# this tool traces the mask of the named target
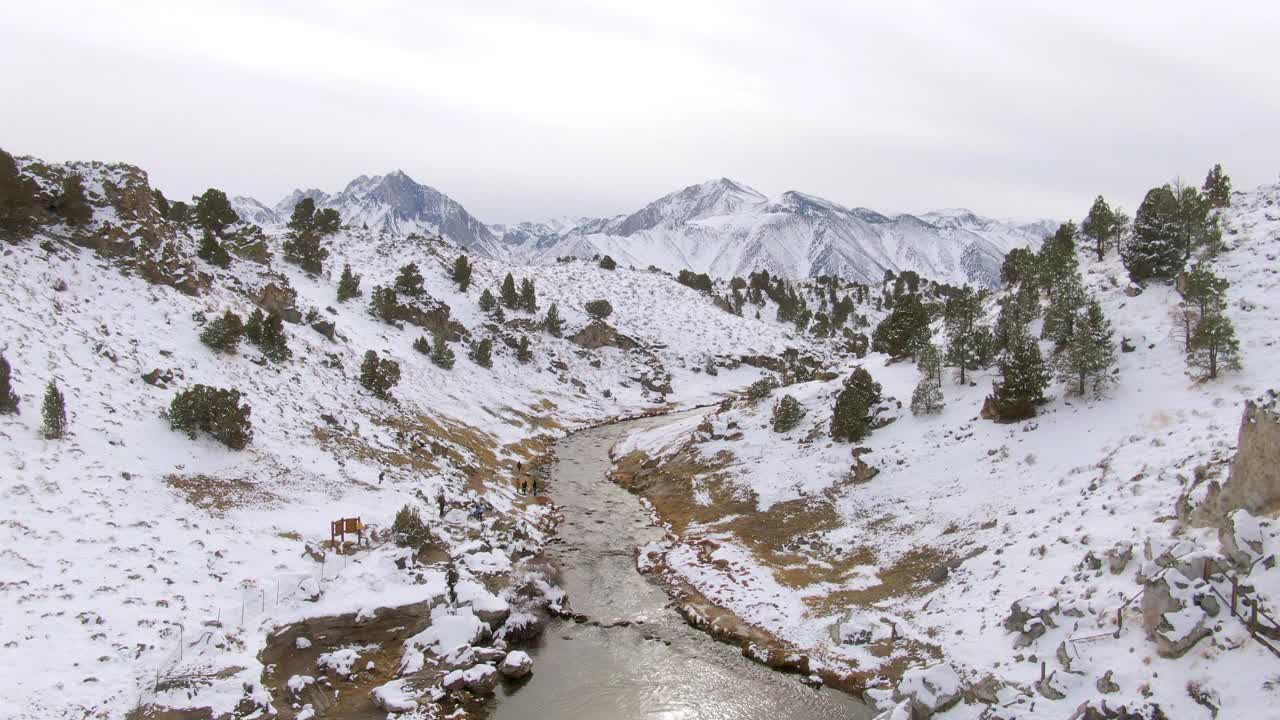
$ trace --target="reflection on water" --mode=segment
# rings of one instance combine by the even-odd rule
[[[793,718],[858,720],[873,717],[868,708],[842,692],[810,689],[791,675],[780,674],[743,658],[738,650],[690,628],[669,608],[665,592],[634,569],[634,548],[662,537],[662,531],[652,527],[637,498],[608,481],[608,448],[627,431],[672,421],[669,417],[640,420],[583,432],[558,443],[558,463],[552,468],[551,493],[564,512],[556,553],[564,571],[563,582],[574,610],[606,625],[618,621],[630,621],[629,627],[604,628],[570,622],[554,623],[531,653],[535,659],[534,676],[528,683],[501,692],[492,716],[498,720],[521,720],[567,718],[583,720],[731,720]]]

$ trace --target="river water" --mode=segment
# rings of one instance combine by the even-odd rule
[[[501,690],[491,716],[497,720],[631,720],[774,720],[785,718],[863,720],[874,715],[868,707],[841,691],[811,689],[796,678],[742,658],[740,651],[689,627],[668,605],[669,599],[659,585],[636,571],[633,549],[663,536],[663,530],[653,527],[638,498],[609,481],[609,448],[628,432],[674,421],[686,414],[629,421],[576,433],[557,443],[557,461],[551,468],[549,494],[563,509],[564,519],[552,550],[563,570],[562,582],[573,610],[605,625],[627,620],[631,625],[608,628],[556,620],[529,654],[535,658],[534,675],[525,685]]]

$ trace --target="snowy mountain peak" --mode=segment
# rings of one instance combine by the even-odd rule
[[[503,251],[495,234],[453,199],[436,189],[417,182],[400,168],[381,175],[360,175],[349,182],[341,192],[331,195],[318,189],[296,190],[276,205],[276,213],[285,218],[302,198],[311,197],[319,208],[331,208],[337,210],[346,225],[366,226],[372,231],[406,235],[412,233],[442,236],[460,246],[491,256],[503,256]]]
[[[723,177],[687,187],[658,199],[636,212],[610,224],[608,233],[626,237],[639,232],[660,227],[674,228],[687,223],[712,217],[740,213],[764,205],[768,200],[763,194],[741,183]]]

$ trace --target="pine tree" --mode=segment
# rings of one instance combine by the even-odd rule
[[[500,289],[500,297],[502,305],[509,309],[517,309],[519,306],[519,297],[513,277],[509,272],[504,279]]]
[[[899,358],[915,354],[929,340],[929,316],[917,295],[905,295],[895,305],[892,311],[881,322],[872,333],[872,351],[882,352],[894,358]]]
[[[53,209],[70,226],[80,226],[88,224],[93,215],[93,211],[87,200],[83,183],[83,179],[79,174],[71,173],[64,177],[61,183],[60,193],[53,203]]]
[[[64,437],[67,425],[64,397],[58,388],[55,382],[51,381],[47,385],[42,407],[42,416],[43,420],[42,431],[45,438],[50,439],[58,439]]]
[[[1224,208],[1230,206],[1231,180],[1223,171],[1220,164],[1215,164],[1206,177],[1202,190],[1213,208]]]
[[[943,361],[942,353],[936,344],[927,341],[922,347],[917,357],[917,368],[924,377],[934,379],[941,386]]]
[[[967,286],[947,300],[944,310],[944,320],[947,339],[947,346],[945,358],[947,364],[957,368],[957,380],[963,385],[966,381],[966,371],[978,369],[981,364],[983,351],[976,333],[982,310],[981,298]]]
[[[1100,194],[1095,200],[1086,218],[1082,223],[1080,228],[1082,235],[1093,242],[1098,262],[1104,259],[1106,250],[1113,246],[1118,231],[1116,214]]]
[[[11,368],[6,358],[0,353],[0,414],[18,414],[19,400],[11,385]]]
[[[371,294],[369,311],[371,315],[389,324],[395,323],[400,314],[400,307],[396,291],[389,287],[375,286]]]
[[[599,267],[608,271],[612,271],[616,269],[617,265],[613,258],[605,254],[601,259],[599,263]]]
[[[1049,383],[1050,376],[1039,349],[1038,343],[1025,332],[1011,340],[1010,347],[1000,362],[1001,379],[995,382],[992,398],[1002,419],[1023,419],[1034,415],[1034,405],[1044,399],[1043,394]]]
[[[925,375],[919,381],[913,392],[910,406],[913,415],[928,415],[940,413],[945,406],[942,386],[936,377]]]
[[[795,428],[807,413],[806,409],[792,395],[786,394],[773,407],[771,417],[771,425],[774,432],[785,433]]]
[[[344,268],[337,287],[337,299],[340,303],[361,295],[360,284],[361,276],[354,274],[349,264],[344,264]]]
[[[1115,347],[1111,325],[1096,299],[1091,299],[1086,308],[1075,321],[1073,331],[1063,350],[1054,358],[1058,379],[1068,384],[1072,394],[1083,395],[1090,389],[1095,397],[1101,397],[1106,386],[1114,380],[1110,370],[1116,365]]]
[[[533,283],[528,277],[521,280],[518,305],[520,309],[534,314],[537,310],[536,291]]]
[[[1174,184],[1173,190],[1177,205],[1177,235],[1178,243],[1183,253],[1183,261],[1189,260],[1193,249],[1207,243],[1216,225],[1216,216],[1209,215],[1212,207],[1208,197],[1201,194],[1197,188],[1184,185],[1179,181]]]
[[[240,219],[231,206],[224,192],[211,188],[197,198],[194,211],[197,224],[217,237],[222,237],[226,228],[240,221]]]
[[[522,364],[526,364],[532,360],[533,356],[530,346],[530,342],[527,336],[522,335],[519,341],[516,354],[517,361]]]
[[[1078,259],[1076,251],[1077,228],[1074,223],[1062,223],[1054,234],[1045,240],[1037,257],[1036,266],[1036,275],[1042,289],[1052,295],[1054,287],[1064,278],[1078,273]]]
[[[416,263],[410,263],[401,267],[394,284],[394,291],[398,294],[413,297],[419,297],[425,293],[423,278]]]
[[[1239,342],[1233,325],[1226,313],[1225,281],[1218,280],[1207,294],[1208,298],[1192,332],[1188,348],[1188,362],[1191,366],[1206,371],[1206,379],[1216,379],[1222,369],[1237,369],[1241,366]]]
[[[315,204],[313,198],[307,197],[299,201],[294,207],[287,227],[291,235],[298,236],[310,233],[314,226]]]
[[[201,341],[210,348],[223,352],[232,353],[237,349],[244,329],[242,319],[235,313],[227,309],[223,315],[209,322],[199,336]]]
[[[251,410],[249,406],[240,404],[241,396],[240,391],[197,384],[178,393],[163,416],[168,420],[172,429],[184,432],[194,441],[200,431],[206,432],[229,448],[239,450],[247,446],[252,438]]]
[[[1027,332],[1027,325],[1040,314],[1039,291],[1031,282],[1024,282],[1019,284],[1015,291],[1002,297],[999,302],[1000,308],[993,334],[994,352],[999,353],[1006,352],[1010,345],[1010,340],[1021,333]]]
[[[321,246],[321,233],[317,231],[317,220],[313,198],[304,198],[294,208],[291,219],[288,224],[289,232],[283,247],[286,261],[297,264],[309,274],[319,274],[323,269],[323,261],[329,256],[329,251]]]
[[[496,306],[496,301],[489,289],[485,289],[481,294],[479,300],[479,306],[481,310],[487,313],[493,311]]]
[[[1037,257],[1034,251],[1027,248],[1017,247],[1010,250],[1006,255],[1001,267],[1001,280],[1007,285],[1011,285],[1028,283],[1032,284],[1036,283],[1036,271]]]
[[[612,305],[606,300],[602,299],[586,302],[584,308],[588,315],[597,321],[602,321],[611,315],[613,311]]]
[[[36,198],[36,185],[19,171],[16,160],[8,153],[0,149],[0,231],[10,233],[21,233],[35,223],[32,214]]]
[[[1178,243],[1180,220],[1179,202],[1171,188],[1166,185],[1148,191],[1134,218],[1133,238],[1122,247],[1122,258],[1131,278],[1136,281],[1152,278],[1167,278],[1176,275],[1186,263]]]
[[[1072,336],[1075,320],[1088,301],[1088,297],[1078,273],[1074,273],[1060,279],[1055,288],[1046,311],[1041,334],[1041,339],[1052,339],[1057,347],[1065,345]]]
[[[857,367],[846,380],[835,402],[830,428],[830,434],[834,439],[855,442],[862,440],[872,429],[873,416],[871,411],[881,402],[881,387],[863,367]]]
[[[470,285],[472,273],[472,267],[465,255],[459,255],[455,261],[451,273],[451,279],[458,285],[460,292],[466,292]]]
[[[182,225],[188,224],[192,214],[189,204],[182,201],[176,201],[170,204],[168,219],[173,222]]]
[[[360,384],[380,398],[387,399],[391,388],[395,386],[400,380],[400,368],[398,362],[385,358],[380,358],[375,351],[370,350],[365,353],[361,367]]]
[[[336,209],[330,208],[325,208],[317,212],[314,217],[313,224],[313,232],[319,237],[323,237],[337,232],[341,226],[341,218]]]
[[[211,231],[204,230],[196,252],[198,257],[218,267],[228,267],[231,261],[230,255]]]
[[[284,330],[282,317],[273,311],[268,313],[262,321],[258,335],[258,340],[254,341],[265,357],[276,362],[282,362],[289,359],[292,354],[287,344],[287,335]]]
[[[473,345],[469,353],[469,357],[475,364],[488,369],[492,364],[492,340],[488,338],[484,338]]]
[[[415,351],[425,355],[429,355],[431,351],[431,344],[424,335],[413,340],[412,347]]]
[[[563,330],[563,321],[560,317],[557,305],[552,303],[548,310],[543,323],[543,327],[548,333],[554,337],[560,337]]]
[[[263,326],[265,322],[265,316],[261,309],[255,308],[243,326],[243,335],[252,343],[256,345],[260,343],[262,339]]]
[[[437,332],[433,339],[433,344],[430,359],[433,364],[447,370],[453,368],[455,361],[455,353],[449,346],[443,334]]]

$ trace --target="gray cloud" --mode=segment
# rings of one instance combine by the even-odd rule
[[[1280,60],[1274,41],[1280,10],[1274,3],[1084,2],[1052,6],[1012,2],[797,3],[656,1],[645,3],[379,0],[370,3],[94,2],[54,1],[9,6],[0,36],[0,59],[9,69],[0,141],[9,151],[61,159],[121,160],[141,164],[172,197],[188,195],[211,185],[272,202],[297,185],[336,189],[355,175],[400,168],[454,196],[487,222],[627,211],[667,191],[710,177],[731,176],[770,194],[796,188],[844,203],[895,212],[964,205],[994,215],[1079,217],[1097,192],[1133,207],[1147,188],[1180,174],[1197,181],[1212,162],[1222,162],[1241,187],[1275,180],[1280,147],[1280,88],[1269,77]]]

